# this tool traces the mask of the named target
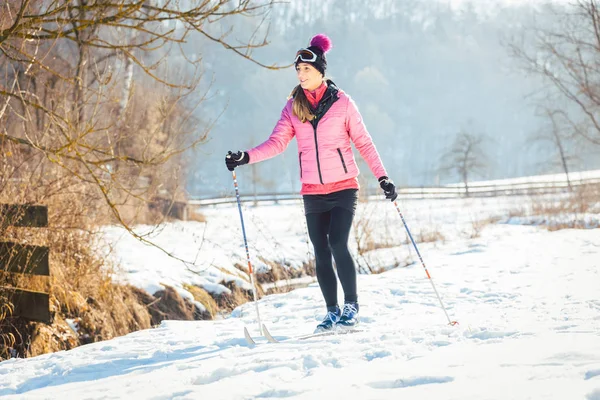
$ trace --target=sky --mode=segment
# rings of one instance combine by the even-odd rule
[[[159,326],[102,342],[27,359],[13,359],[0,363],[0,397],[8,399],[45,399],[66,398],[89,399],[317,399],[326,398],[369,399],[600,399],[600,302],[596,291],[600,284],[600,229],[550,231],[535,223],[541,216],[534,207],[557,198],[500,197],[479,199],[400,201],[401,209],[449,315],[458,325],[450,326],[419,261],[405,241],[404,229],[393,205],[382,199],[358,204],[357,221],[373,224],[372,237],[391,246],[357,256],[360,262],[388,270],[381,274],[357,276],[361,319],[358,332],[303,339],[298,337],[311,333],[323,317],[325,309],[317,283],[287,293],[267,296],[257,301],[262,320],[279,343],[273,345],[260,336],[254,303],[247,303],[215,321],[163,321]],[[199,275],[187,275],[181,265],[169,263],[141,243],[119,241],[112,257],[120,257],[124,264],[121,279],[150,290],[164,281],[181,289],[184,281],[218,289],[215,269],[245,259],[236,204],[205,209],[206,223],[184,222],[167,224],[155,238],[180,257],[197,257],[196,262],[205,267]],[[300,204],[254,206],[243,203],[252,260],[286,261],[293,267],[309,258]],[[242,333],[245,326],[258,343],[249,346]],[[429,243],[419,239],[435,232],[443,239]],[[112,242],[119,233],[113,229],[105,233]],[[587,216],[598,222],[600,212]],[[211,239],[199,247],[200,237]]]

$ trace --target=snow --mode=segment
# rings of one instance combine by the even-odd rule
[[[67,318],[65,320],[74,333],[77,334],[79,330],[79,326],[78,322],[73,319]]]
[[[167,285],[174,287],[182,296],[190,298],[191,294],[184,288],[184,283],[197,285],[214,294],[230,291],[220,282],[231,281],[247,289],[251,287],[247,276],[233,265],[247,267],[247,257],[236,203],[200,209],[209,222],[176,222],[167,224],[148,237],[163,249],[142,244],[119,227],[106,228],[106,241],[111,244],[113,251],[108,255],[123,266],[123,274],[117,277],[153,294]],[[504,218],[507,223],[534,223],[539,221],[539,216],[506,217],[513,211],[526,211],[527,205],[533,204],[528,196],[490,198],[411,200],[401,201],[400,206],[414,237],[438,233],[447,240],[475,235],[478,223],[490,218]],[[257,272],[264,272],[270,269],[264,259],[298,269],[312,257],[312,248],[309,244],[302,204],[298,201],[278,205],[268,203],[253,207],[252,202],[243,203],[243,214],[252,265]],[[356,234],[351,232],[350,245],[360,269],[368,269],[367,265],[388,269],[402,263],[413,251],[400,243],[409,241],[396,209],[380,197],[376,200],[359,204],[355,221],[362,221],[367,225],[373,240],[391,245],[360,255],[356,252]],[[588,221],[590,226],[597,224],[598,216],[590,215]],[[173,254],[190,263],[186,264],[171,257],[166,253]],[[138,227],[140,233],[148,232],[150,227]]]
[[[389,269],[382,274],[358,276],[362,332],[301,340],[294,338],[311,332],[325,313],[317,283],[287,293],[267,296],[258,301],[262,320],[282,343],[270,344],[259,336],[254,303],[246,303],[221,319],[213,321],[164,321],[160,326],[103,342],[27,359],[13,359],[0,363],[0,397],[11,399],[83,398],[88,399],[138,398],[157,399],[309,399],[332,398],[365,399],[600,399],[600,231],[596,229],[549,231],[539,226],[508,223],[511,211],[531,205],[531,198],[501,197],[496,198],[402,201],[400,207],[451,319],[460,323],[450,326],[421,265],[410,246],[396,209],[384,200],[358,204],[357,220],[367,221],[375,241],[395,244],[360,256],[355,253],[358,263]],[[142,245],[115,228],[107,228],[106,235],[114,246],[110,256],[123,262],[122,280],[153,290],[168,283],[187,296],[183,284],[194,283],[218,294],[223,279],[247,283],[247,277],[232,265],[246,260],[236,204],[203,209],[208,223],[180,222],[167,224],[151,237],[168,251],[196,264],[189,268],[158,249]],[[243,206],[251,257],[258,270],[268,268],[264,260],[275,261],[297,268],[310,255],[300,203],[280,205]],[[422,243],[419,236],[436,231],[444,240]],[[249,347],[242,334],[245,325],[260,344]],[[489,224],[480,227],[479,221],[489,220]]]
[[[505,179],[501,179],[486,181],[478,181],[470,182],[469,185],[473,187],[486,186],[519,185],[517,184],[531,185],[537,183],[549,184],[550,183],[561,183],[567,186],[567,175],[564,173],[560,173],[556,174],[549,174]],[[600,178],[600,170],[590,170],[586,171],[578,171],[569,173],[569,179],[574,183],[578,183],[580,181],[597,182]],[[455,184],[447,185],[449,187],[464,186],[463,182]]]

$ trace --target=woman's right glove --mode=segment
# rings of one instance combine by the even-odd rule
[[[239,151],[235,153],[229,151],[225,158],[225,162],[228,170],[233,171],[238,166],[246,164],[249,162],[249,156],[247,152],[243,152]]]
[[[396,192],[395,186],[391,180],[386,176],[383,176],[379,178],[380,187],[383,189],[386,199],[390,199],[391,202],[394,202],[398,196]]]

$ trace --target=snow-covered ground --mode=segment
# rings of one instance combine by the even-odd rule
[[[246,256],[237,204],[200,208],[208,222],[176,222],[166,224],[147,237],[163,249],[144,245],[119,226],[106,228],[105,238],[111,249],[109,256],[122,266],[123,272],[118,278],[144,289],[152,294],[161,289],[163,284],[173,286],[186,298],[193,297],[182,285],[196,284],[215,294],[229,290],[220,282],[233,280],[242,287],[250,288],[249,277],[233,265],[247,266]],[[258,206],[243,202],[243,214],[251,260],[257,272],[268,270],[265,259],[295,269],[312,260],[312,248],[309,244],[302,204],[298,201],[284,204],[262,204]],[[439,233],[447,240],[472,236],[478,223],[489,218],[504,219],[512,212],[525,210],[531,206],[531,200],[524,197],[498,197],[494,198],[413,200],[402,201],[400,205],[412,233],[418,241],[421,234],[428,236]],[[402,242],[407,242],[406,232],[392,203],[380,200],[359,204],[350,241],[355,260],[364,268],[367,264],[387,268],[414,257],[414,252]],[[380,249],[359,255],[356,244],[357,236],[384,244]],[[188,262],[188,265],[169,257],[168,252]],[[138,227],[140,232],[150,231],[151,227]]]
[[[490,180],[485,181],[483,180],[469,183],[470,187],[487,186],[517,185],[520,184],[552,183],[562,183],[566,185],[567,179],[566,175],[563,173],[559,173],[555,174],[528,176],[513,178]],[[572,183],[576,183],[579,181],[587,181],[600,179],[600,170],[588,170],[572,172],[568,176]],[[451,185],[446,186],[463,186],[462,182]]]
[[[436,242],[419,242],[419,248],[452,319],[460,323],[450,327],[423,269],[407,245],[404,230],[395,208],[388,202],[361,203],[356,220],[369,221],[374,241],[400,244],[356,256],[359,262],[385,268],[410,259],[417,262],[376,275],[360,275],[358,279],[363,331],[357,333],[300,340],[294,338],[312,331],[324,313],[320,291],[316,284],[284,294],[267,296],[259,301],[262,320],[282,343],[248,346],[243,337],[244,325],[258,338],[254,304],[239,306],[229,317],[214,321],[165,321],[158,327],[68,351],[26,359],[14,359],[0,363],[0,398],[153,399],[338,399],[600,399],[600,229],[548,231],[541,227],[511,224],[507,216],[511,211],[528,209],[529,198],[508,198],[407,201],[400,205],[415,238],[435,232],[444,238]],[[153,239],[178,256],[196,263],[197,275],[158,251],[125,238],[116,244],[113,255],[124,263],[124,279],[152,291],[164,283],[176,286],[185,295],[182,283],[196,283],[219,291],[222,278],[246,281],[231,264],[245,260],[237,206],[226,206],[204,210],[208,223],[176,223],[168,225]],[[301,205],[285,205],[243,206],[251,255],[258,268],[263,268],[262,259],[288,263],[293,269],[309,257]],[[113,240],[123,233],[113,228],[106,235]],[[485,225],[478,222],[489,219],[494,223]]]
[[[122,266],[123,272],[117,278],[144,289],[152,294],[166,285],[172,286],[184,297],[192,300],[192,295],[185,289],[184,284],[196,284],[216,294],[230,290],[220,283],[233,280],[240,286],[250,289],[249,277],[234,266],[247,266],[246,256],[237,204],[224,204],[219,206],[199,208],[208,222],[177,222],[165,224],[148,237],[163,249],[144,245],[119,226],[107,228],[105,237],[112,250],[109,256]],[[415,200],[401,200],[399,205],[413,235],[418,242],[440,239],[436,242],[419,244],[425,252],[443,243],[474,237],[489,222],[528,224],[549,219],[534,213],[533,204],[555,203],[559,197],[555,194],[533,197],[525,196]],[[257,272],[268,271],[267,260],[296,269],[313,259],[301,202],[295,201],[278,204],[259,203],[256,207],[250,200],[243,203],[243,215],[252,264]],[[397,211],[393,205],[380,197],[376,200],[359,203],[349,245],[360,270],[368,271],[369,267],[386,269],[417,260]],[[600,214],[581,214],[576,218],[585,220],[589,227],[599,227]],[[358,254],[357,240],[361,240],[362,249],[371,245],[377,249]],[[186,264],[171,257],[167,253],[173,254],[189,263]],[[140,232],[148,231],[150,227],[139,227]],[[571,217],[563,215],[555,217],[559,223],[561,218]]]

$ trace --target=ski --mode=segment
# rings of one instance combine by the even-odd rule
[[[244,335],[247,342],[249,346],[255,346],[256,344],[255,340],[252,338],[248,331],[246,327],[244,327]]]
[[[262,328],[264,338],[266,339],[268,343],[277,343],[290,342],[296,340],[304,340],[321,337],[343,335],[353,333],[363,332],[365,330],[354,328],[347,328],[336,329],[328,331],[319,332],[298,336],[290,337],[279,340],[272,336],[272,335],[263,323]],[[245,326],[244,328],[244,335],[247,342],[249,346],[253,347],[257,345],[257,342],[251,336],[249,332]]]
[[[278,339],[277,341],[270,333],[264,324],[262,324],[262,333],[265,338],[266,338],[268,342],[273,343],[278,343]],[[244,329],[244,335],[245,339],[249,346],[253,347],[257,344],[256,340],[254,340],[245,326]]]
[[[264,324],[262,326],[263,330],[263,334],[269,343],[279,343],[279,341],[274,338],[270,333]]]
[[[342,329],[320,332],[319,332],[298,337],[294,338],[297,340],[303,340],[320,337],[327,336],[332,336],[343,335],[353,333],[363,332],[363,330],[354,328],[350,329]]]

